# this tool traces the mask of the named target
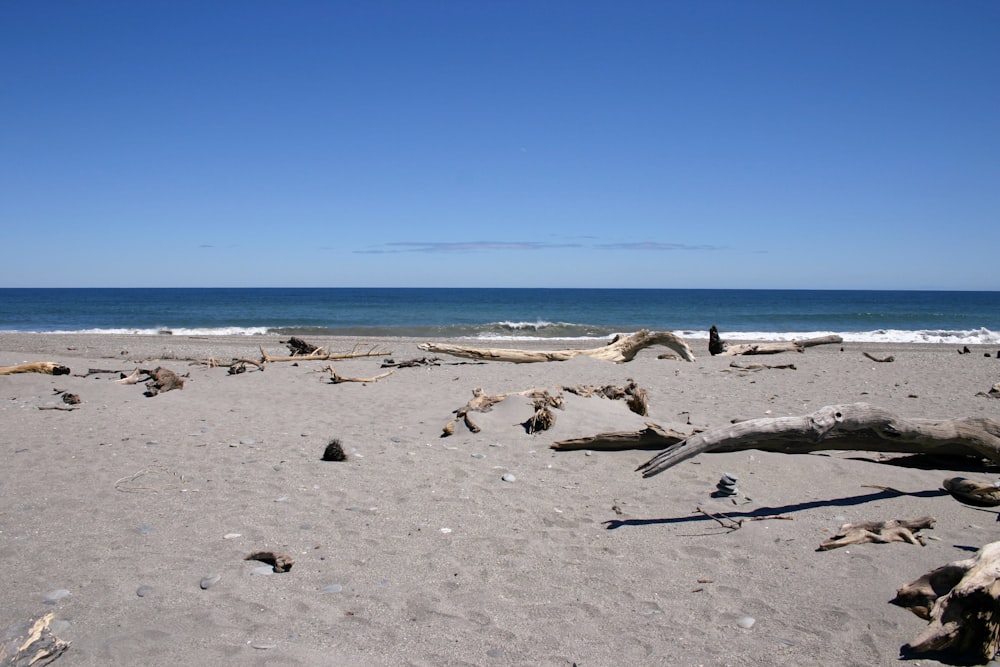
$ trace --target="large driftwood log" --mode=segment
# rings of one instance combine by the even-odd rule
[[[802,340],[737,344],[724,344],[724,350],[718,353],[718,356],[727,356],[773,354],[790,351],[803,353],[806,348],[826,344],[838,344],[844,342],[840,336],[832,335],[822,337]]]
[[[698,433],[669,447],[639,467],[644,477],[650,477],[704,452],[754,449],[787,453],[806,453],[830,449],[910,453],[966,455],[988,459],[1000,465],[1000,423],[986,418],[969,418],[947,419],[903,418],[882,409],[863,403],[825,406],[810,415],[790,417],[754,419]]]
[[[644,329],[629,336],[617,335],[607,345],[597,348],[547,351],[495,348],[475,348],[445,344],[425,343],[418,346],[421,350],[480,360],[504,361],[516,363],[529,363],[553,361],[564,361],[580,356],[586,356],[618,363],[631,361],[641,350],[656,345],[663,345],[673,350],[686,361],[695,361],[695,356],[688,345],[683,339],[672,332],[652,332]]]
[[[48,665],[62,655],[69,648],[70,642],[57,638],[52,632],[50,626],[54,619],[54,614],[50,612],[36,619],[9,627],[0,633],[0,667],[22,667]]]
[[[909,654],[925,653],[930,651],[945,652],[966,661],[984,663],[993,659],[1000,649],[1000,541],[984,545],[972,558],[954,562],[931,571],[915,581],[900,588],[892,602],[931,622],[918,637],[903,647],[903,652]]]
[[[70,373],[70,369],[64,365],[53,362],[33,362],[7,367],[0,367],[0,375],[8,375],[24,373],[38,373],[54,375],[65,375]]]

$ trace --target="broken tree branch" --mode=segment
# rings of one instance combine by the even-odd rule
[[[788,453],[806,453],[830,449],[976,456],[1000,464],[1000,423],[986,418],[931,419],[903,418],[885,410],[863,403],[825,406],[808,416],[754,419],[704,431],[672,445],[637,469],[646,477],[651,477],[701,453],[712,451],[736,451],[750,449]]]
[[[695,357],[689,346],[683,339],[672,332],[652,332],[644,329],[629,336],[617,335],[607,345],[598,348],[545,351],[493,348],[473,348],[446,344],[424,343],[418,346],[421,350],[480,360],[505,361],[515,363],[529,363],[553,361],[564,361],[580,356],[587,356],[598,359],[620,363],[631,361],[641,350],[656,345],[664,345],[675,351],[686,361],[695,361]]]

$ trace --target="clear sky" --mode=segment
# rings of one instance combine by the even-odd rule
[[[995,0],[807,0],[430,0],[366,1],[4,0],[0,13],[0,287],[93,286],[433,286],[1000,289],[1000,3]]]

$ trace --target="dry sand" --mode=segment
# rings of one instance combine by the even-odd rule
[[[849,344],[737,361],[795,364],[796,370],[733,371],[730,358],[708,357],[706,341],[692,341],[696,363],[657,359],[663,348],[646,349],[631,363],[615,364],[588,359],[534,364],[472,363],[438,354],[440,365],[402,368],[378,382],[330,384],[325,362],[277,363],[236,376],[188,360],[287,352],[274,337],[211,338],[0,334],[0,366],[47,360],[69,365],[73,374],[0,376],[3,469],[0,473],[0,627],[53,610],[59,636],[73,643],[59,665],[879,665],[900,663],[899,648],[922,630],[926,622],[889,602],[898,588],[939,565],[961,558],[1000,535],[996,512],[965,507],[939,490],[944,477],[961,475],[992,482],[998,471],[926,469],[876,462],[881,456],[846,452],[793,456],[753,451],[703,455],[647,480],[634,470],[654,452],[553,452],[552,441],[639,428],[648,420],[667,426],[720,426],[736,418],[805,414],[828,404],[863,401],[912,417],[985,416],[1000,420],[1000,400],[975,396],[1000,380],[1000,362],[986,346],[960,356],[954,346]],[[441,438],[442,427],[478,386],[491,393],[584,384],[625,384],[631,378],[649,392],[650,416],[644,420],[618,402],[570,397],[551,431],[529,435],[518,425],[532,413],[528,399],[512,398],[477,418],[481,433],[457,424],[453,437]],[[867,544],[817,553],[817,546],[845,522],[925,517],[939,520],[927,545]],[[159,365],[189,376],[183,389],[147,398],[142,385],[117,384],[113,373],[84,376],[90,368],[125,372]],[[375,344],[397,361],[426,357],[414,340],[310,339],[334,352]],[[729,532],[695,508],[731,514],[785,514],[792,520],[755,521]],[[261,549],[289,553],[296,562],[287,574],[258,574],[263,563],[243,558]],[[332,362],[343,377],[371,377],[385,372],[378,357]],[[722,473],[737,474],[742,494],[735,501],[711,496]],[[320,461],[328,441],[340,439],[348,461]],[[57,389],[75,393],[83,402],[74,410],[39,409],[62,405]],[[894,363],[874,363],[861,353],[895,356]],[[908,494],[890,494],[864,485],[890,486]],[[200,581],[214,574],[219,582],[203,590]]]

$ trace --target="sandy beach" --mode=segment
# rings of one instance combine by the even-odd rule
[[[373,351],[387,355],[331,361],[278,362],[237,374],[194,361],[288,354],[280,339],[268,336],[217,337],[0,334],[0,366],[50,360],[70,367],[70,375],[24,374],[0,377],[3,469],[0,473],[0,628],[53,611],[57,635],[72,645],[55,664],[71,666],[141,665],[842,665],[943,664],[932,659],[900,660],[900,647],[918,635],[927,622],[890,602],[899,587],[946,563],[966,557],[1000,536],[997,512],[962,505],[940,489],[944,478],[959,475],[990,483],[1000,470],[891,464],[899,455],[833,451],[801,456],[751,451],[703,454],[647,480],[635,470],[656,451],[553,451],[554,441],[642,428],[646,422],[682,429],[719,427],[737,419],[807,414],[825,405],[863,401],[906,417],[1000,417],[1000,400],[976,395],[1000,381],[997,347],[973,346],[967,355],[948,345],[831,344],[767,357],[710,357],[705,340],[690,340],[697,362],[658,358],[665,348],[649,348],[624,365],[587,358],[534,364],[484,363],[421,351],[414,339],[308,339],[332,352]],[[530,398],[513,397],[476,416],[477,434],[458,422],[449,438],[441,430],[479,387],[491,394],[584,385],[625,385],[631,380],[649,393],[649,416],[635,415],[620,401],[569,395],[549,431],[529,435],[521,425],[533,412]],[[816,551],[843,523],[924,517],[937,519],[925,546],[896,542]],[[144,384],[118,384],[119,374],[160,366],[185,376],[184,388],[146,397]],[[295,566],[282,574],[247,556],[261,550],[291,555]],[[705,512],[740,518],[783,515],[727,529]],[[738,477],[738,496],[712,497],[722,474]],[[735,370],[733,363],[794,364],[794,369]],[[343,446],[346,461],[320,460],[333,438]],[[384,362],[434,358],[434,364],[384,368]],[[331,383],[330,364],[341,377],[376,381]],[[60,392],[76,394],[81,403],[68,407]],[[864,354],[895,359],[877,364]]]

